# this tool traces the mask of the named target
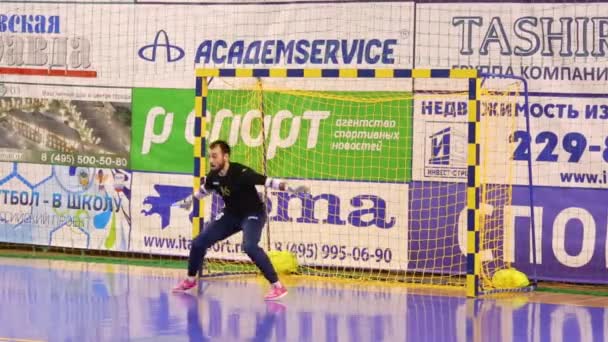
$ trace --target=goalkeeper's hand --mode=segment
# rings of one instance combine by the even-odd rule
[[[187,198],[182,201],[179,205],[179,207],[183,209],[188,210],[191,208],[193,201],[193,196],[188,196]]]
[[[306,186],[304,185],[300,185],[294,188],[290,187],[290,191],[293,193],[301,193],[308,194],[310,193],[310,189]]]
[[[293,193],[303,193],[308,194],[310,193],[310,189],[306,186],[305,185],[301,185],[294,187],[288,185],[287,182],[272,178],[268,177],[265,183],[265,186],[274,189],[283,191],[287,191]]]

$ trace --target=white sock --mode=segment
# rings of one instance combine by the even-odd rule
[[[282,283],[281,285],[280,281],[278,281],[272,284],[272,286],[276,288],[278,288],[282,287]]]
[[[193,276],[187,276],[188,281],[192,282],[195,281],[195,277]]]

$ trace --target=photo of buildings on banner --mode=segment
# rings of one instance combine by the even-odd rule
[[[121,103],[56,100],[33,98],[1,98],[0,103],[0,148],[9,148],[29,150],[47,150],[72,153],[76,152],[102,154],[127,154],[130,143],[130,106]]]

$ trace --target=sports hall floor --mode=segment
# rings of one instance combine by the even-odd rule
[[[262,298],[267,286],[259,277],[233,277],[206,281],[194,294],[173,294],[169,290],[183,274],[181,270],[135,266],[34,259],[2,258],[0,262],[0,341],[113,341],[413,341],[567,341],[607,341],[608,301],[603,297],[556,294],[538,292],[511,297],[468,300],[458,293],[433,290],[424,291],[380,284],[361,285],[352,282],[328,281],[296,277],[285,279],[291,293],[278,303],[265,303]]]

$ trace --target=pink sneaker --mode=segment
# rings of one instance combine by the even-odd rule
[[[183,279],[178,285],[171,290],[174,292],[184,292],[189,290],[196,286],[197,282],[195,281],[197,280],[191,281],[187,279]]]
[[[288,293],[287,289],[283,286],[278,287],[272,286],[269,292],[265,295],[264,299],[267,300],[277,300],[283,297]]]

